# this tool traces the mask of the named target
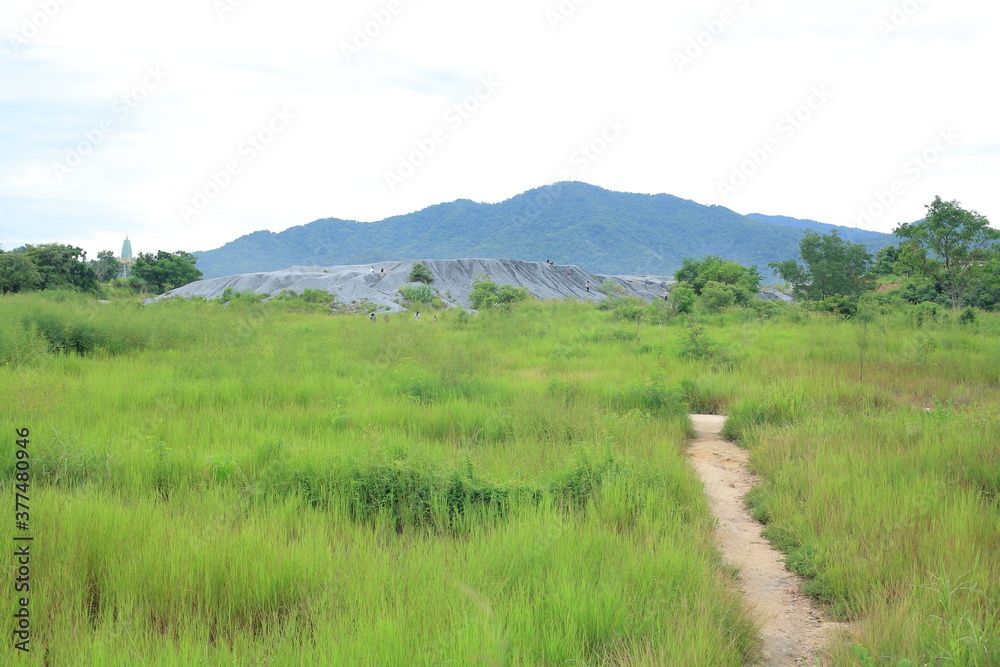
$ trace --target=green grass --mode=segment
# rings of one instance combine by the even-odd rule
[[[514,665],[689,662],[740,665],[755,651],[755,631],[712,544],[710,519],[699,484],[679,453],[690,427],[680,396],[654,378],[664,364],[631,350],[632,341],[575,342],[582,355],[562,359],[560,336],[538,318],[553,311],[563,327],[583,331],[604,318],[593,309],[568,304],[433,323],[392,317],[388,322],[262,308],[224,309],[217,303],[181,303],[145,308],[122,326],[157,332],[157,337],[128,349],[52,350],[5,367],[4,423],[32,428],[34,653],[25,662],[64,664],[503,664]],[[103,304],[79,304],[61,314],[67,322],[101,317]],[[19,313],[52,306],[17,299],[3,303]],[[2,463],[12,478],[13,454]]]
[[[889,312],[872,326],[863,384],[853,323],[787,306],[669,319],[656,313],[623,321],[615,311],[569,302],[523,304],[510,312],[446,313],[435,322],[395,317],[386,322],[288,305],[168,302],[149,307],[30,294],[0,299],[0,414],[10,433],[0,494],[13,496],[14,427],[31,427],[33,652],[23,664],[89,664],[744,665],[757,659],[756,631],[711,540],[712,522],[699,481],[681,453],[691,428],[686,412],[728,413],[727,433],[751,451],[751,462],[762,481],[750,500],[768,533],[833,614],[856,621],[857,636],[832,647],[834,664],[997,664],[1000,590],[1000,397],[1000,319],[983,313],[971,327],[946,314],[915,324],[912,308]],[[57,343],[77,331],[90,332],[83,347]]]

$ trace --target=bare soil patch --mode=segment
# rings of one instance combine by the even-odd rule
[[[725,417],[712,415],[692,415],[696,436],[686,451],[705,486],[711,509],[718,520],[715,536],[725,561],[739,568],[741,585],[747,604],[759,614],[764,664],[776,667],[824,664],[824,647],[835,632],[846,631],[846,624],[830,622],[802,591],[803,579],[785,568],[782,555],[762,535],[763,525],[753,519],[742,500],[756,480],[747,468],[747,452],[720,437]]]

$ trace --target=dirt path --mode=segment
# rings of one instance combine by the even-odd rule
[[[720,433],[725,417],[710,415],[691,415],[697,435],[686,452],[704,483],[712,512],[718,520],[716,538],[725,561],[740,568],[742,589],[748,604],[758,612],[762,623],[761,634],[763,641],[764,664],[772,666],[818,665],[827,640],[842,624],[825,621],[821,613],[801,591],[801,578],[784,568],[781,553],[771,547],[761,533],[763,526],[753,519],[743,503],[743,497],[754,483],[754,478],[747,468],[747,451],[721,439]]]

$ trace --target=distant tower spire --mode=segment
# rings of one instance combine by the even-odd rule
[[[134,263],[133,253],[130,241],[127,234],[123,244],[121,254],[119,260],[122,264],[122,277],[128,278],[130,268]]]

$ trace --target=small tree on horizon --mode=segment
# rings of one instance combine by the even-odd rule
[[[420,282],[428,285],[434,281],[434,278],[427,266],[421,263],[416,263],[413,267],[409,276],[409,282]]]

